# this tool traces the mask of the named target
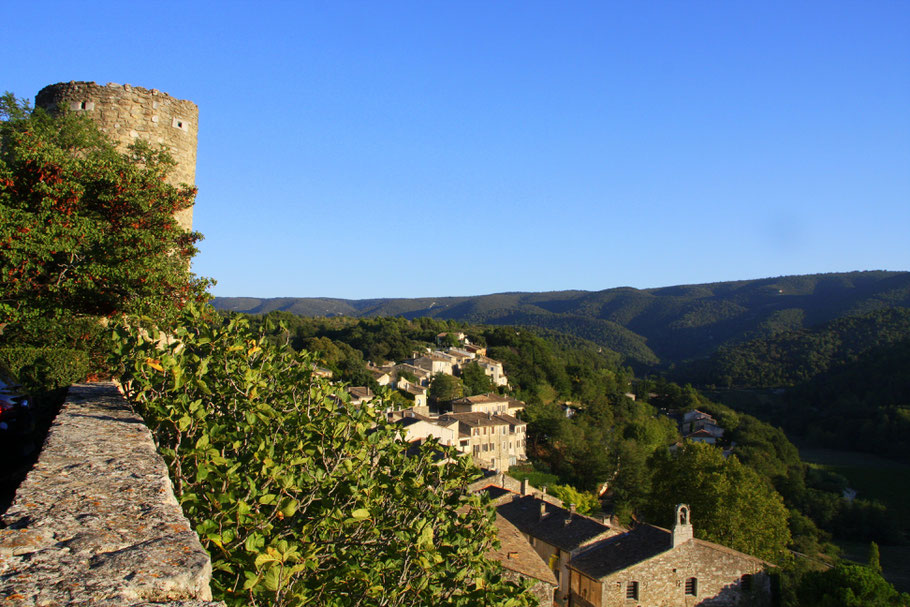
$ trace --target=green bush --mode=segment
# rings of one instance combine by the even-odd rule
[[[0,351],[0,368],[5,370],[29,392],[36,392],[64,387],[84,380],[89,373],[89,358],[86,352],[74,349],[43,347],[2,347]]]
[[[252,334],[244,318],[223,319],[209,307],[198,311],[190,307],[166,344],[154,329],[118,328],[115,332],[115,353],[127,393],[148,424],[169,467],[178,499],[212,558],[214,595],[230,605],[354,605],[521,606],[534,604],[534,596],[502,578],[501,567],[484,556],[495,542],[494,511],[466,487],[479,475],[469,460],[433,441],[409,457],[401,429],[385,420],[380,407],[346,405],[339,396],[344,387],[313,376],[314,356],[269,341],[264,333]],[[439,454],[452,461],[440,464]]]

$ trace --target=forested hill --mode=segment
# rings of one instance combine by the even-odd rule
[[[678,379],[703,385],[731,386],[755,388],[794,386],[813,379],[833,369],[856,362],[869,352],[880,347],[903,342],[910,344],[910,308],[899,307],[877,310],[863,315],[842,317],[811,328],[783,332],[775,335],[721,348],[708,358],[682,365],[674,370],[673,376]]]
[[[579,336],[622,354],[636,367],[666,365],[708,356],[720,347],[808,327],[846,316],[855,316],[890,307],[910,307],[910,272],[873,271],[794,276],[649,289],[617,288],[600,291],[561,291],[538,293],[506,293],[478,296],[431,298],[350,300],[323,298],[216,298],[214,304],[218,309],[263,314],[277,309],[304,316],[335,316],[370,317],[377,316],[430,317],[484,324],[537,326]]]

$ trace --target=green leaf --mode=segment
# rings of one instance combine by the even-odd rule
[[[370,514],[369,510],[365,508],[355,509],[351,514],[351,517],[356,520],[361,520],[369,518]]]

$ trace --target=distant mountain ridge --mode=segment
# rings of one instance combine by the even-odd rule
[[[430,298],[400,298],[353,300],[326,298],[215,298],[214,305],[218,309],[257,314],[280,310],[304,316],[402,316],[406,318],[426,317],[496,325],[536,326],[578,336],[619,352],[635,367],[668,365],[711,355],[717,348],[820,324],[837,318],[860,315],[883,308],[910,307],[910,272],[869,271],[792,276],[646,289],[623,287],[597,291],[559,291],[536,293],[511,292],[477,296]]]

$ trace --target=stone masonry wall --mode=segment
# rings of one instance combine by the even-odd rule
[[[35,105],[52,113],[63,109],[86,113],[123,150],[137,138],[146,139],[154,145],[165,145],[177,163],[168,180],[173,185],[185,184],[193,185],[195,181],[198,117],[198,108],[193,102],[174,98],[159,90],[111,83],[104,86],[91,82],[70,82],[50,85],[38,92]],[[192,228],[192,207],[177,214],[176,219],[185,230]]]
[[[760,607],[767,604],[770,596],[769,580],[762,561],[725,548],[696,540],[692,540],[652,558],[609,576],[603,579],[602,606],[607,607],[637,605],[653,607],[688,607],[701,606],[728,607],[737,606]],[[626,600],[627,583],[636,580],[639,584],[639,597],[637,601]],[[686,578],[697,578],[697,596],[685,595]],[[752,588],[748,591],[742,587],[742,575],[753,575]]]
[[[112,383],[74,385],[52,427],[36,465],[19,488],[12,506],[3,516],[0,531],[0,606],[13,605],[34,607],[63,605],[112,607],[166,605],[189,607],[214,607],[210,589],[211,563],[175,498],[164,461],[158,456],[149,430]]]

